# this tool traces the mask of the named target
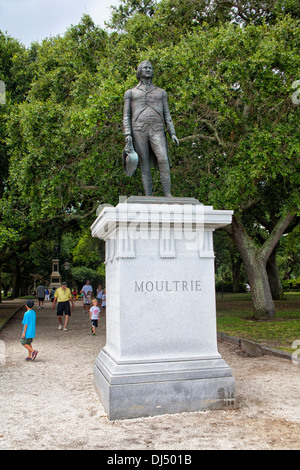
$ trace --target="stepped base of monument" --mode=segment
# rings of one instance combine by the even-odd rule
[[[177,359],[157,362],[123,362],[118,364],[103,349],[97,359],[94,366],[94,382],[96,391],[110,420],[126,419],[167,414],[218,409],[231,409],[235,407],[235,382],[230,368],[221,357],[184,360]]]

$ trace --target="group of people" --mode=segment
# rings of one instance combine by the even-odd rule
[[[83,297],[83,314],[84,312],[89,311],[89,307],[91,304],[92,299],[93,295],[93,290],[89,280],[87,280],[85,285],[82,288],[81,293]],[[101,285],[99,285],[97,291],[96,297],[98,306],[100,309],[105,308],[106,304],[106,293],[105,288],[103,291]]]
[[[100,285],[98,286],[96,298],[92,298],[93,294],[93,291],[89,280],[87,280],[80,293],[83,295],[83,313],[87,312],[90,314],[91,324],[91,330],[93,335],[96,335],[95,330],[98,326],[99,316],[102,309],[105,309],[106,305],[106,289],[102,290],[102,286]]]
[[[98,286],[96,298],[93,298],[93,290],[89,280],[87,280],[81,291],[83,299],[83,313],[89,313],[91,322],[91,330],[93,335],[96,335],[96,330],[97,329],[101,311],[106,308],[106,289],[102,290],[101,284]],[[75,308],[74,297],[68,287],[66,282],[63,282],[61,286],[54,291],[52,305],[53,309],[57,304],[57,316],[59,324],[58,329],[66,331],[68,330],[67,326],[71,312],[70,301],[73,309]],[[28,355],[25,361],[34,361],[38,353],[39,352],[32,347],[32,343],[35,336],[36,314],[33,309],[34,303],[33,299],[26,302],[26,311],[22,320],[23,327],[21,340],[21,344],[27,349]],[[45,299],[45,290],[44,286],[38,286],[37,291],[37,297],[39,304],[39,308],[43,308],[43,303]],[[63,315],[65,315],[64,322],[63,321]]]
[[[102,309],[106,308],[106,291],[102,289],[101,285],[98,286],[96,298],[93,298],[93,290],[88,279],[80,292],[83,297],[83,313],[89,313],[92,324],[92,331],[95,336],[95,329],[98,325],[99,316]],[[67,326],[71,312],[70,301],[74,310],[75,307],[74,298],[66,282],[63,282],[61,287],[56,290],[52,304],[53,308],[57,305],[57,315],[59,323],[58,329],[62,329],[67,332]],[[62,319],[64,313],[65,318],[64,325]]]

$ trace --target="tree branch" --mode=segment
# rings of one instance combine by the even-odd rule
[[[259,250],[261,258],[266,262],[273,251],[275,247],[278,243],[280,238],[295,217],[295,213],[288,213],[287,215],[283,215],[279,220],[263,245]]]
[[[197,121],[206,125],[214,134],[214,136],[210,136],[205,134],[197,133],[199,134],[194,134],[190,136],[182,137],[184,138],[179,139],[179,142],[183,142],[191,140],[200,139],[216,142],[222,147],[226,147],[227,145],[220,137],[216,128],[209,120],[201,118]]]

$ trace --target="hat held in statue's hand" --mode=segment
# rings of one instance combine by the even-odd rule
[[[128,176],[132,176],[134,173],[138,165],[138,156],[134,149],[132,142],[128,142],[125,147],[123,153],[123,162],[124,170],[127,175]]]

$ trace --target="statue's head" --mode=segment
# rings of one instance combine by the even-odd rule
[[[151,63],[147,59],[139,64],[137,68],[137,72],[136,75],[138,80],[140,80],[141,76],[147,68],[149,75],[151,74],[152,75],[148,78],[153,78],[153,68]],[[149,70],[150,68],[151,70],[151,71]]]

